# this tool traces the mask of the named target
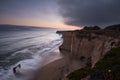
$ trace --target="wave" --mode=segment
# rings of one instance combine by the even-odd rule
[[[22,50],[20,50],[12,54],[10,54],[12,55],[6,58],[6,62],[10,63],[9,61],[13,60],[12,61],[11,65],[12,64],[10,67],[5,69],[1,68],[0,69],[0,80],[33,80],[31,79],[35,76],[34,75],[38,68],[42,67],[44,63],[44,60],[51,55],[53,55],[49,52],[51,52],[58,48],[62,43],[62,39],[59,39],[52,41],[48,44],[42,46],[40,45],[33,46],[26,48]],[[21,68],[19,68],[15,71],[20,74],[15,75],[13,72],[13,68],[18,65],[19,63],[21,66]],[[16,65],[13,65],[14,64]]]

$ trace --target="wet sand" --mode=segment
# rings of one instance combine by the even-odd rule
[[[59,59],[46,65],[40,69],[39,69],[35,78],[35,80],[61,80],[62,74],[63,76],[61,69],[62,68],[65,66],[65,61],[62,57],[62,59]]]
[[[61,76],[63,75],[61,69],[62,68],[64,68],[65,64],[65,60],[64,59],[60,53],[59,50],[55,50],[54,52],[49,53],[49,55],[45,57],[47,58],[45,59],[43,65],[42,63],[42,67],[39,68],[36,73],[35,76],[34,80],[60,80]]]

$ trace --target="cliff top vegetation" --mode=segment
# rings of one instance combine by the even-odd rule
[[[108,51],[106,55],[105,55],[103,59],[102,59],[96,63],[94,68],[86,67],[75,71],[71,73],[67,76],[69,80],[81,80],[83,78],[87,77],[88,75],[90,76],[90,80],[98,80],[96,79],[105,80],[120,80],[120,48],[113,48],[109,51]]]

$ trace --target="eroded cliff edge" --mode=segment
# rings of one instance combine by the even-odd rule
[[[55,61],[51,63],[50,63],[41,69],[40,68],[39,75],[39,78],[35,80],[68,80],[67,76],[72,72],[74,72],[76,70],[84,68],[89,66],[93,68],[96,63],[96,62],[103,58],[106,53],[107,52],[113,48],[117,48],[120,47],[120,33],[119,31],[109,30],[78,30],[74,31],[59,31],[57,32],[63,35],[63,43],[60,47],[60,51],[61,53],[64,57],[61,59]],[[85,77],[87,78],[81,79],[84,80],[88,80],[89,76]]]
[[[61,32],[63,35],[63,39],[64,39],[63,43],[60,47],[60,51],[66,56],[69,56],[69,59],[73,61],[74,60],[79,62],[77,63],[80,63],[81,60],[81,64],[80,64],[76,64],[81,66],[83,64],[84,66],[86,62],[89,59],[91,59],[91,65],[94,66],[94,64],[104,56],[106,52],[110,50],[110,49],[115,47],[119,47],[120,43],[120,37],[119,32],[113,31],[109,31],[97,30],[93,31],[95,30],[88,31],[84,30],[80,30],[75,31],[65,31]]]
[[[94,67],[95,63],[104,57],[104,56],[107,52],[113,48],[120,47],[120,33],[119,31],[109,30],[79,30],[75,31],[65,31],[61,32],[63,35],[64,42],[63,43],[60,47],[60,51],[66,56],[66,64],[68,65],[67,69],[68,73],[73,72],[75,70],[86,67],[87,66],[89,66]]]

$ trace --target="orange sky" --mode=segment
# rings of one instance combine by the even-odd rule
[[[0,7],[2,11],[0,15],[0,24],[10,24],[15,25],[32,26],[37,26],[44,27],[55,28],[71,30],[80,29],[80,27],[69,25],[64,24],[64,18],[60,15],[59,11],[59,7],[55,1],[56,0],[50,0],[52,1],[46,0],[36,0],[38,1],[32,0],[20,0],[19,2],[15,0],[11,1],[7,0],[9,1],[3,0],[3,3],[0,3],[1,5],[1,7]],[[2,5],[3,4],[5,5]]]
[[[1,10],[3,10],[0,15],[0,24],[7,24],[29,26],[36,26],[45,27],[54,28],[65,29],[72,30],[79,29],[81,28],[76,26],[66,25],[64,24],[64,20],[62,16],[60,15],[59,11],[59,7],[55,1],[56,0],[36,0],[38,1],[32,0],[23,0],[19,1],[19,2],[15,0],[11,1],[7,0],[9,1],[3,0],[3,3],[0,3],[1,5]],[[5,5],[2,5],[3,4]]]
[[[31,21],[26,21],[22,22],[17,20],[12,20],[10,21],[4,21],[0,23],[1,24],[8,24],[17,25],[30,26],[42,27],[55,28],[63,29],[68,30],[72,30],[81,29],[81,27],[74,26],[68,25],[65,24],[60,21],[55,20],[53,23],[53,21],[49,22],[51,21],[46,21],[46,24],[45,21],[42,21],[38,22],[40,21],[35,22],[33,21],[29,22]],[[41,22],[41,23],[40,24],[40,22]]]

